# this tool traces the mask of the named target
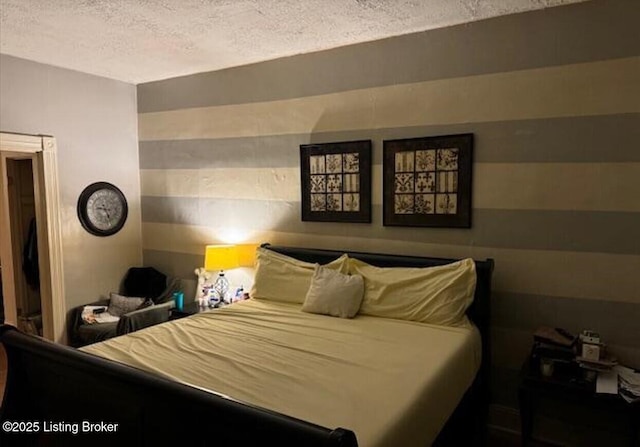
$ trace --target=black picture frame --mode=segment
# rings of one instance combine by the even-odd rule
[[[96,182],[87,186],[80,194],[77,205],[77,214],[82,227],[88,232],[96,236],[104,237],[112,235],[120,231],[123,227],[128,216],[128,204],[125,196],[117,186],[107,182]],[[116,212],[116,219],[108,224],[107,228],[102,228],[90,218],[92,213],[96,213],[99,208],[106,206],[119,208],[119,213]],[[109,196],[107,204],[101,204],[90,200],[93,194],[104,190]]]
[[[383,141],[383,226],[448,227],[471,228],[471,198],[473,147],[473,133],[390,140]]]
[[[300,145],[301,187],[301,221],[367,223],[371,223],[371,140],[359,140],[357,141],[324,143]]]

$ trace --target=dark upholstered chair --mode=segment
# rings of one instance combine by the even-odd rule
[[[175,278],[170,278],[153,268],[149,267],[134,267],[129,269],[123,281],[119,294],[130,297],[140,297],[150,299],[154,304],[123,314],[117,322],[88,324],[82,318],[82,312],[85,305],[74,308],[71,312],[68,328],[68,337],[70,346],[79,347],[106,340],[113,337],[126,334],[147,327],[167,321],[169,317],[170,308],[174,307],[173,292],[180,290],[180,281]],[[109,306],[109,299],[104,299],[86,305],[91,306]]]

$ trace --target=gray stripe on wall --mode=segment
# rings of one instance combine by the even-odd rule
[[[180,169],[290,167],[299,166],[299,146],[302,144],[370,139],[374,142],[373,164],[382,164],[382,140],[473,132],[475,136],[474,147],[474,161],[479,162],[615,162],[640,161],[640,153],[631,142],[640,141],[640,114],[621,114],[616,115],[494,122],[363,130],[351,131],[235,138],[213,139],[140,141],[140,169]]]
[[[309,143],[309,135],[279,135],[268,136],[236,138],[145,141],[139,141],[140,169],[187,169],[228,168],[264,168],[298,166],[300,161],[299,145]]]
[[[640,46],[636,30],[640,17],[640,4],[633,0],[608,0],[582,3],[507,16],[303,55],[296,56],[239,67],[138,85],[138,111],[145,112],[293,98],[364,88],[449,78],[626,57],[640,54]]]
[[[196,268],[201,268],[204,264],[204,255],[200,255],[184,253],[179,253],[155,250],[144,249],[143,252],[143,262],[145,266],[151,266],[168,275],[182,279],[193,280],[197,279],[194,272]]]
[[[640,239],[630,237],[640,226],[640,213],[520,210],[473,209],[472,229],[386,227],[381,226],[381,206],[374,205],[372,211],[372,224],[354,224],[301,222],[299,202],[244,200],[236,200],[209,198],[161,197],[142,196],[142,222],[171,223],[206,226],[211,224],[213,216],[217,226],[242,229],[277,229],[282,232],[307,233],[347,237],[354,236],[381,239],[457,245],[472,245],[501,248],[553,250],[623,254],[640,254]],[[247,216],[258,216],[260,219],[247,219]]]
[[[640,303],[624,302],[615,302],[592,299],[583,299],[571,297],[556,297],[495,291],[492,297],[492,326],[529,330],[533,332],[538,326],[562,327],[576,334],[585,329],[592,329],[599,333],[607,343],[612,343],[631,346],[640,346]]]

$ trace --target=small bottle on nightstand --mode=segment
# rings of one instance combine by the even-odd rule
[[[243,286],[241,284],[239,288],[237,288],[235,295],[232,300],[234,302],[243,300],[244,292]]]

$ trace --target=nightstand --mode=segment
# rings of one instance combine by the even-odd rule
[[[581,439],[579,445],[601,445],[598,436],[608,439],[617,438],[617,442],[607,446],[618,445],[640,447],[640,402],[628,403],[618,395],[595,393],[595,381],[588,381],[583,378],[583,370],[576,364],[567,363],[555,368],[552,376],[548,377],[542,376],[538,365],[528,360],[523,365],[520,376],[519,397],[522,435],[522,445],[527,446],[531,442],[534,418],[538,412],[555,409],[556,414],[552,416],[554,421],[567,427],[565,433],[573,429]]]
[[[170,309],[169,320],[174,320],[182,318],[202,312],[210,310],[208,307],[200,307],[198,303],[194,301],[184,304],[183,309],[179,310],[175,308]]]

